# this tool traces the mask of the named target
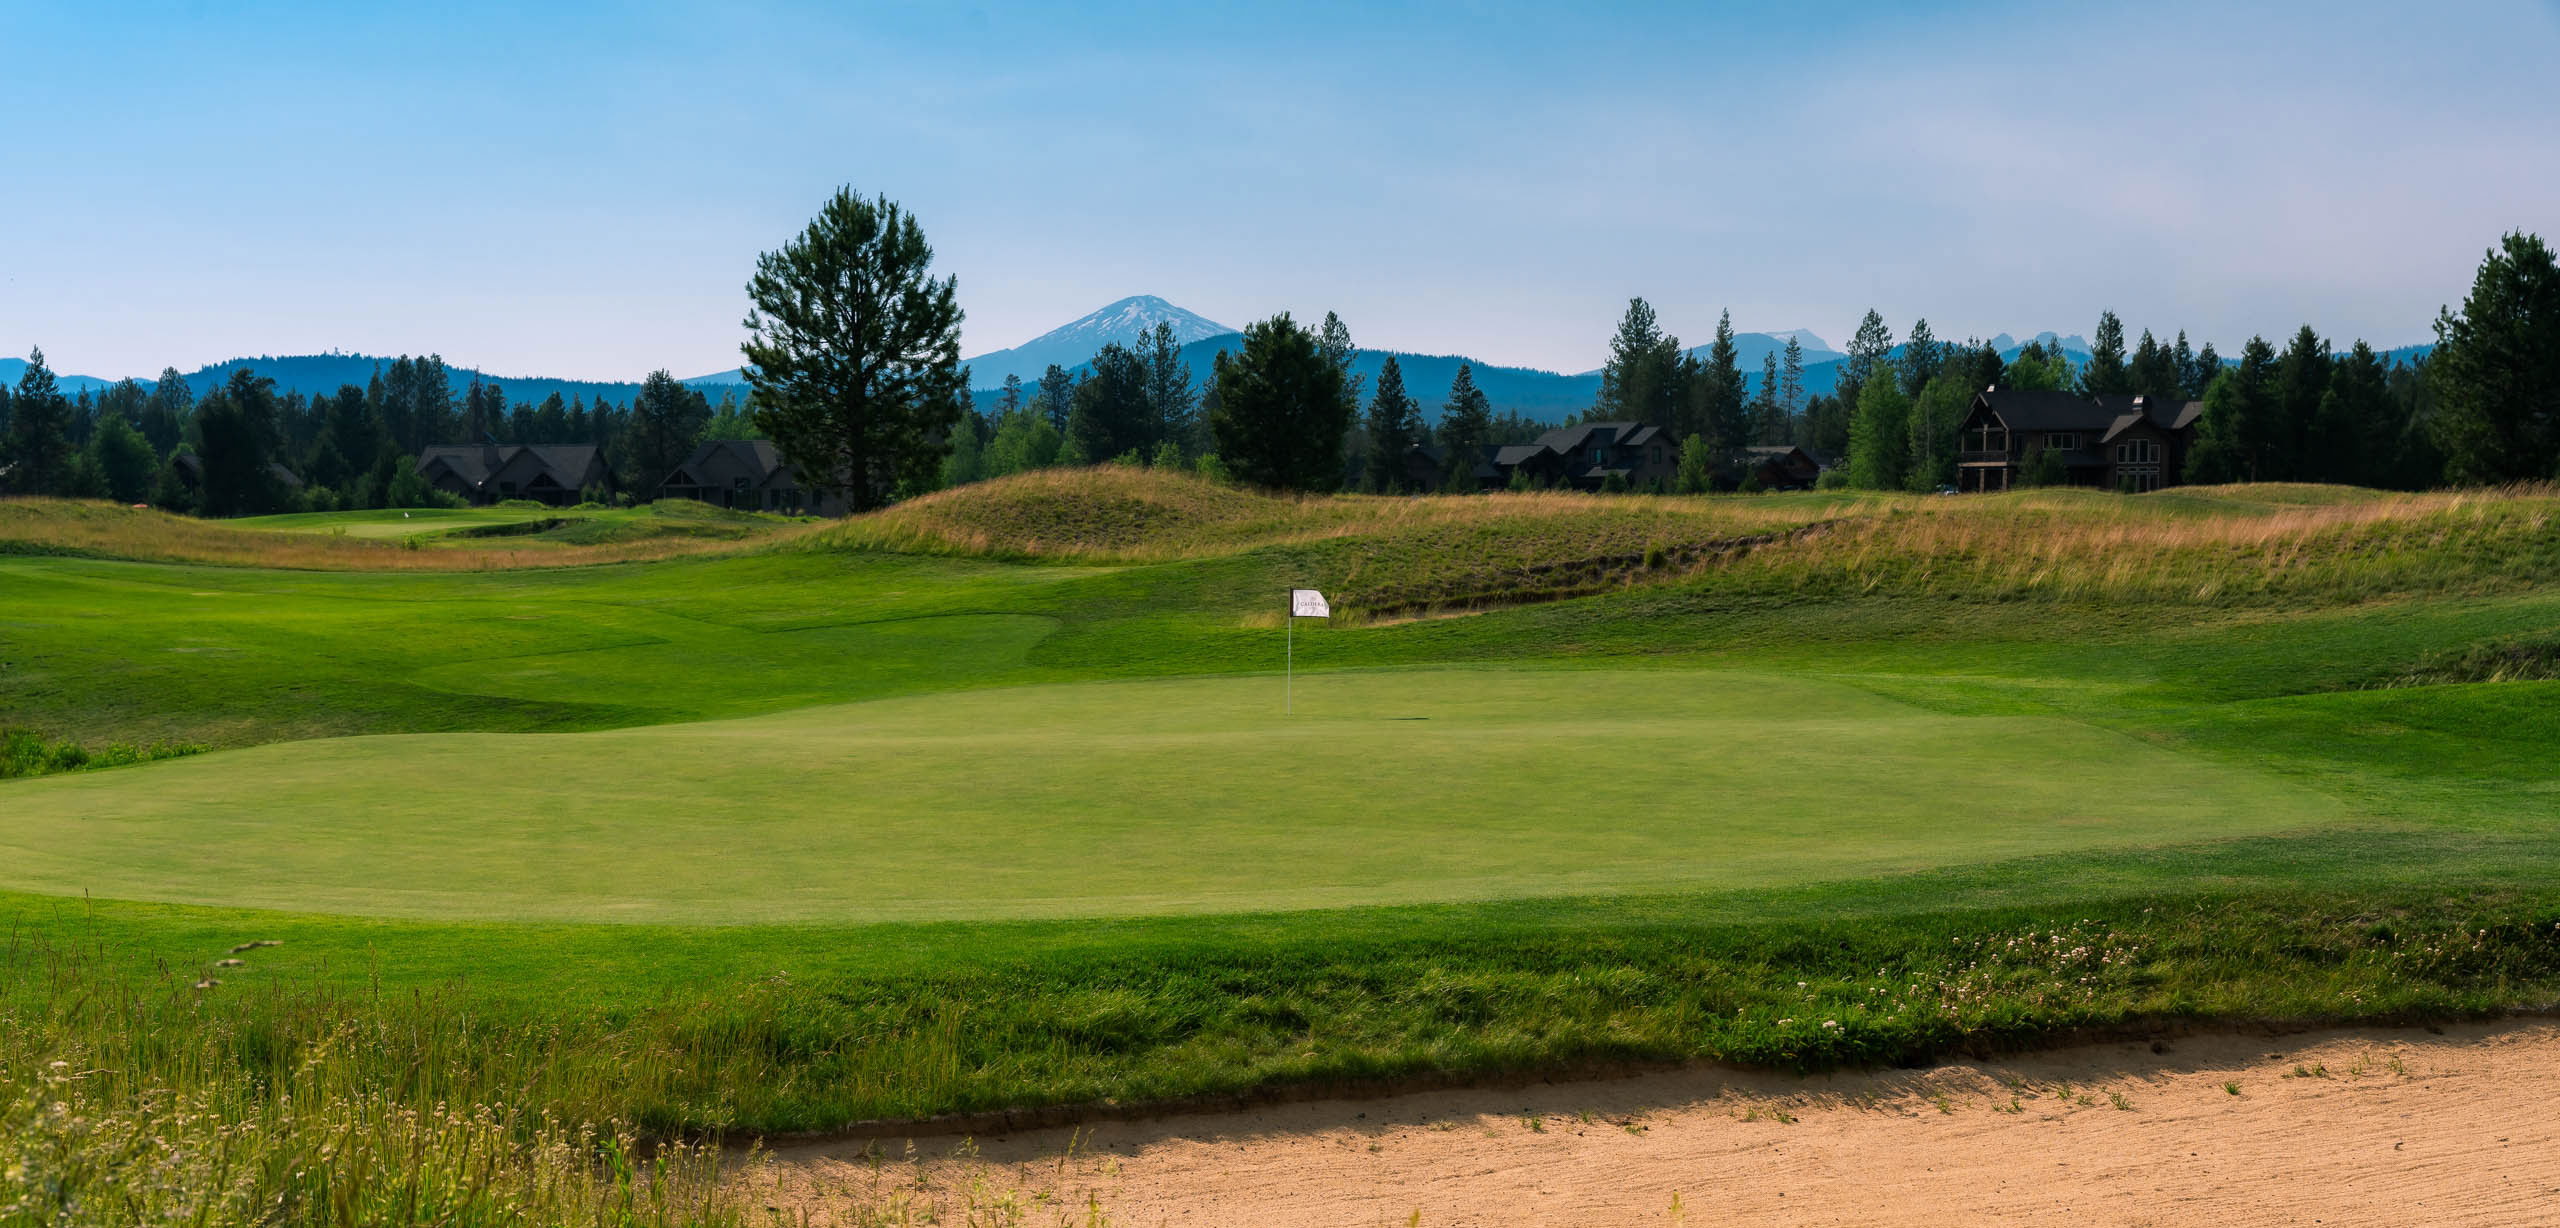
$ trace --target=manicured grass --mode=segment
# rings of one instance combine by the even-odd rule
[[[1721,671],[1564,672],[1493,669],[1324,673],[1299,680],[1291,718],[1276,677],[1083,684],[924,696],[742,720],[570,735],[458,734],[345,739],[269,746],[14,788],[19,817],[0,823],[0,887],[377,915],[710,923],[1203,912],[1779,884],[2087,848],[2136,846],[2355,822],[2355,811],[2296,783],[2050,716],[1945,716],[1841,684]],[[884,643],[904,661],[1023,645],[1045,628],[1030,620],[968,616],[890,624],[914,644],[874,636],[858,643],[875,668]]]
[[[0,886],[15,942],[1,998],[26,1036],[124,1036],[145,1082],[156,1036],[194,1038],[252,1083],[352,1034],[377,1043],[344,1077],[402,1103],[538,1104],[651,1133],[820,1128],[855,1118],[1706,1057],[1791,1067],[1903,1060],[2099,1027],[2238,1018],[2409,1019],[2551,1005],[2560,995],[2559,682],[2535,680],[2560,621],[2559,501],[2541,490],[2404,497],[2283,486],[2125,497],[2056,491],[1995,498],[1276,500],[1142,474],[1038,475],[696,557],[619,563],[567,542],[512,556],[214,525],[164,551],[108,511],[0,511],[0,539],[103,556],[0,558],[0,722],[92,743],[182,741],[229,748],[184,760],[0,784]],[[26,1021],[92,999],[34,974],[64,951],[144,1004],[101,1032]],[[1347,616],[1297,627],[1300,715],[1277,717],[1281,591],[1324,586]],[[438,572],[367,571],[357,548],[474,563]],[[250,569],[261,543],[301,541],[322,570]]]

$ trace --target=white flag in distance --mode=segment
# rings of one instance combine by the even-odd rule
[[[1290,596],[1290,615],[1294,618],[1329,618],[1330,614],[1328,603],[1320,591],[1311,589],[1292,589]]]

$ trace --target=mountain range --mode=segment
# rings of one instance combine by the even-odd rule
[[[1240,349],[1240,332],[1150,294],[1126,297],[1019,345],[967,358],[978,408],[992,409],[1008,373],[1034,384],[1050,363],[1080,374],[1104,343],[1134,345],[1163,323],[1171,325],[1196,380],[1205,379],[1218,352]],[[1425,417],[1435,421],[1460,363],[1473,363],[1475,380],[1497,412],[1551,421],[1590,409],[1599,392],[1598,370],[1570,374],[1489,363],[1464,355],[1431,355],[1376,349],[1358,349],[1351,368],[1372,388],[1387,356],[1393,355]],[[352,353],[235,358],[200,368],[181,377],[199,397],[245,365],[276,381],[280,392],[329,393],[348,383],[361,387],[392,359]],[[1806,394],[1823,395],[1833,391],[1846,356],[1806,329],[1735,334],[1736,358],[1748,384],[1756,389],[1763,355],[1781,351],[1791,335],[1804,346]],[[470,367],[448,366],[448,375],[457,394],[474,379],[503,386],[510,401],[538,401],[556,392],[565,398],[627,402],[639,392],[640,383],[495,376]],[[748,392],[738,369],[683,380],[715,401]],[[2086,363],[2089,345],[2082,337],[2045,331],[2031,339],[2060,347],[2076,363]],[[65,393],[101,390],[117,381],[93,376],[57,374]],[[0,358],[0,382],[14,387],[27,365],[22,358]],[[2434,348],[2424,344],[2384,350],[2384,361],[2406,362]],[[2025,345],[2004,332],[1989,342],[2012,359]],[[1708,346],[1687,351],[1703,358]]]

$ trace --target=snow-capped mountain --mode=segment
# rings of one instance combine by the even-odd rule
[[[1238,331],[1149,294],[1117,300],[1079,319],[1015,347],[968,357],[972,385],[981,389],[999,386],[1007,374],[1019,375],[1026,383],[1036,381],[1050,363],[1071,369],[1089,361],[1104,344],[1115,342],[1128,346],[1151,334],[1159,323],[1171,324],[1177,342],[1182,344]]]

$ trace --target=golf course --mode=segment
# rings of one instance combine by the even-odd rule
[[[1876,1066],[2103,1033],[2245,1021],[2384,1023],[2485,1017],[2559,1002],[2560,496],[2537,488],[2398,496],[2325,486],[1925,495],[1274,497],[1181,475],[1112,466],[991,480],[838,522],[660,508],[331,513],[207,523],[88,502],[0,503],[0,714],[13,756],[0,788],[0,1059],[31,1070],[65,1052],[125,1080],[166,1079],[262,1121],[298,1077],[394,1088],[334,1130],[395,1138],[383,1115],[437,1102],[516,1105],[470,1145],[593,1154],[560,1121],[656,1150],[676,1191],[713,1143],[951,1114],[1080,1109],[1711,1060],[1779,1070]],[[1290,587],[1324,590],[1334,615],[1283,626]]]

